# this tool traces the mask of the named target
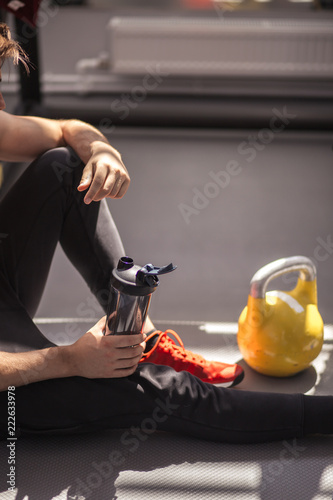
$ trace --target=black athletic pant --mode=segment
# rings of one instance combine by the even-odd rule
[[[187,372],[176,373],[172,368],[145,363],[140,365],[134,374],[126,378],[93,380],[77,377],[49,380],[16,387],[16,425],[20,434],[83,432],[109,428],[143,429],[147,432],[157,429],[176,432],[210,440],[240,443],[259,442],[300,437],[309,432],[333,432],[333,398],[249,392],[233,389],[220,388],[202,382]],[[100,299],[104,295],[98,292],[108,289],[111,270],[124,253],[121,241],[105,202],[84,205],[83,200],[84,194],[77,191],[83,166],[70,148],[59,148],[47,152],[31,164],[0,204],[0,232],[2,236],[0,247],[0,351],[15,352],[39,349],[52,345],[42,334],[32,320],[40,300],[56,246],[59,240],[68,257],[84,278],[93,293]],[[0,437],[7,438],[8,413],[7,390],[0,393]],[[105,308],[105,300],[100,303]]]

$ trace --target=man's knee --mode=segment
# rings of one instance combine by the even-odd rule
[[[51,175],[60,183],[61,183],[70,178],[76,177],[80,178],[83,167],[82,161],[70,147],[59,147],[47,151],[35,160],[31,166],[32,170],[38,173],[38,176],[43,175]]]

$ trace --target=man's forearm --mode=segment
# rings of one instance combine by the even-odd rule
[[[66,346],[60,346],[21,353],[14,353],[0,352],[0,391],[4,391],[10,386],[19,386],[50,379],[78,376],[89,378],[116,378],[128,376],[133,374],[142,356],[145,346],[145,334],[123,335],[104,335],[106,317],[104,316],[87,332],[73,344]]]
[[[46,348],[42,350],[19,353],[14,353],[0,352],[0,391],[6,390],[8,386],[20,386],[39,381],[55,378],[61,378],[71,376],[75,374],[69,359],[66,346]]]
[[[63,141],[74,149],[85,165],[78,189],[80,191],[86,191],[84,202],[88,204],[92,201],[99,201],[106,197],[115,198],[121,198],[126,192],[130,182],[130,178],[127,170],[122,161],[120,153],[110,145],[108,141],[102,133],[92,126],[78,120],[59,121],[62,131]]]
[[[13,115],[0,111],[0,159],[6,161],[29,161],[51,149],[68,145],[73,148],[84,164],[82,175],[78,190],[86,192],[84,200],[87,204],[93,201],[99,201],[107,197],[112,198],[122,198],[126,192],[130,182],[130,177],[118,151],[110,145],[105,136],[97,128],[78,120],[55,120],[29,116],[25,117]]]
[[[116,156],[120,158],[120,154],[109,143],[105,136],[96,128],[84,122],[77,120],[63,120],[65,121],[60,121],[65,143],[73,148],[85,165],[94,153],[105,151],[109,153],[111,152]]]
[[[47,150],[61,146],[69,145],[75,150],[85,164],[86,164],[94,152],[93,150],[97,143],[100,148],[106,148],[110,151],[118,153],[110,145],[104,135],[94,127],[88,124],[78,120],[60,120],[48,119],[31,116],[17,116],[1,111],[0,122],[0,158],[5,161],[30,161]]]

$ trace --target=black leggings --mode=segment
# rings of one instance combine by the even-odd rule
[[[300,437],[310,432],[333,432],[333,398],[296,395],[260,393],[220,388],[202,382],[187,372],[178,373],[169,367],[144,363],[139,365],[135,373],[127,378],[93,380],[77,377],[49,380],[16,387],[16,426],[20,435],[85,432],[99,429],[128,428],[122,439],[130,441],[134,435],[140,432],[148,433],[157,430],[170,431],[210,440],[237,443],[251,443]],[[57,242],[60,242],[66,254],[105,309],[106,303],[104,291],[108,290],[110,273],[124,251],[118,232],[105,202],[84,205],[83,196],[77,189],[83,166],[70,148],[59,148],[47,152],[31,164],[0,204],[0,232],[2,236],[0,247],[0,351],[19,352],[44,348],[52,345],[43,335],[32,320],[41,298]],[[0,438],[7,438],[8,413],[7,390],[0,393]],[[324,422],[315,416],[323,409],[331,416]]]

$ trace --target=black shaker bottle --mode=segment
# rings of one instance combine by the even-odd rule
[[[111,278],[111,289],[107,312],[106,327],[105,335],[114,334],[136,334],[142,332],[144,323],[147,315],[152,294],[156,289],[159,283],[159,275],[168,273],[177,268],[172,263],[167,266],[161,267],[156,267],[149,263],[143,267],[134,265],[133,259],[125,256],[120,259],[118,263],[117,268],[113,270]]]

